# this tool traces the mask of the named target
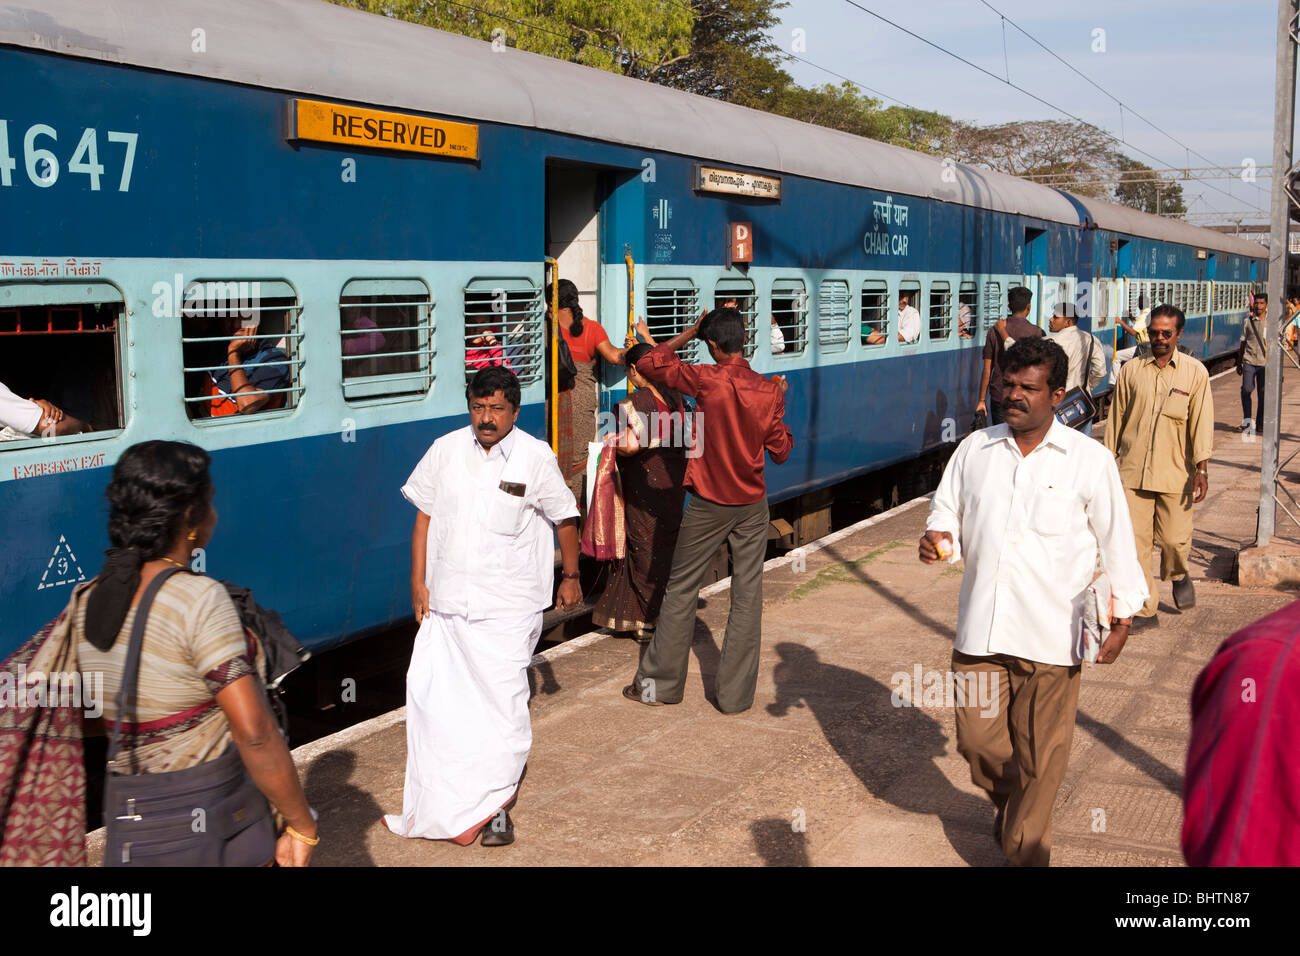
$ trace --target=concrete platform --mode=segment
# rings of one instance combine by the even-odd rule
[[[507,849],[468,847],[393,837],[380,822],[381,813],[400,812],[405,760],[404,724],[401,710],[295,751],[309,799],[321,813],[321,842],[314,865],[1003,865],[1003,859],[990,834],[993,807],[973,785],[956,747],[952,711],[942,706],[893,707],[893,675],[947,669],[954,635],[960,568],[921,565],[915,555],[929,500],[922,498],[822,541],[801,563],[785,558],[770,563],[766,574],[763,652],[755,707],[741,716],[722,716],[709,702],[728,606],[725,582],[707,595],[698,618],[687,697],[678,706],[648,708],[620,696],[636,669],[638,645],[597,634],[555,647],[532,668],[534,750],[514,818],[519,840]],[[1288,591],[1243,589],[1228,583],[1236,553],[1254,539],[1260,445],[1242,439],[1232,428],[1240,419],[1235,374],[1214,382],[1218,427],[1208,500],[1198,507],[1193,553],[1198,599],[1195,609],[1179,614],[1164,583],[1158,626],[1135,632],[1116,665],[1085,668],[1069,771],[1056,803],[1054,865],[1180,865],[1181,788],[1189,725],[1189,688],[1198,673],[1227,634],[1295,599]],[[1300,388],[1286,384],[1282,429],[1291,441],[1300,431]],[[1295,539],[1296,529],[1279,524],[1280,537]]]

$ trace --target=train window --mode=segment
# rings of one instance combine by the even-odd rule
[[[213,418],[218,419],[295,408],[303,390],[300,377],[301,309],[294,288],[282,280],[222,280],[195,280],[186,285],[181,313],[181,335],[186,411],[191,419]]]
[[[1003,307],[1000,283],[990,281],[985,283],[984,310],[984,326],[986,330],[992,327],[1002,315]]]
[[[432,302],[427,284],[417,279],[352,279],[343,286],[339,303],[343,394],[346,400],[351,401],[401,396],[413,397],[427,393],[433,381],[433,341]]]
[[[43,440],[38,421],[31,431],[24,431],[28,422],[0,423],[0,447],[6,450],[27,447],[36,442],[63,437],[58,432],[83,430],[108,434],[123,427],[123,414],[120,333],[124,308],[123,297],[116,287],[106,282],[0,282],[0,382],[21,398],[34,398],[49,402],[64,412],[65,423]]]
[[[888,339],[889,317],[888,284],[882,281],[869,281],[863,284],[861,292],[861,341],[863,345],[874,346],[884,345]]]
[[[1091,287],[1091,297],[1085,302],[1086,308],[1081,305],[1080,312],[1084,314],[1091,313],[1092,319],[1092,327],[1094,331],[1105,327],[1111,298],[1109,280],[1097,277]]]
[[[958,333],[961,338],[972,338],[979,325],[979,298],[977,282],[972,281],[965,281],[959,286],[958,305]]]
[[[804,352],[807,341],[807,292],[803,280],[778,280],[773,281],[771,292],[773,330],[771,334],[771,354],[796,354]],[[779,328],[780,339],[777,332]]]
[[[523,386],[539,380],[543,375],[544,339],[544,306],[542,290],[526,278],[483,278],[472,280],[464,289],[464,333],[466,378],[470,378],[477,370],[490,365],[503,365],[514,372]]]
[[[690,279],[656,278],[649,281],[646,291],[646,323],[652,338],[660,343],[670,340],[697,321],[700,310],[697,290]],[[704,349],[703,344],[693,340],[677,352],[684,362],[697,361],[697,349]]]
[[[849,285],[846,280],[827,279],[821,282],[819,288],[818,315],[818,342],[822,350],[829,352],[846,350],[850,339],[850,296]]]
[[[752,280],[735,278],[722,278],[717,281],[714,292],[714,309],[729,305],[738,309],[744,318],[746,335],[743,356],[747,359],[751,358],[755,350],[756,330],[757,296]]]
[[[946,282],[932,282],[930,288],[928,308],[929,330],[929,338],[933,340],[940,340],[947,339],[951,332],[951,313],[952,309],[950,284]]]
[[[898,333],[903,346],[915,346],[921,341],[921,321],[920,317],[921,301],[921,286],[919,282],[908,281],[900,283],[898,297],[898,302],[901,306],[903,296],[907,297],[906,309],[914,310],[915,316],[909,315],[909,324],[905,325],[903,317],[906,310],[899,307],[899,324]]]

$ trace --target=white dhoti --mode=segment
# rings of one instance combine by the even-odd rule
[[[427,615],[418,631],[407,676],[407,761],[402,814],[385,816],[387,828],[400,836],[450,840],[464,845],[473,841],[482,827],[515,796],[532,744],[527,669],[541,632],[542,613],[470,621],[464,617],[435,613]]]

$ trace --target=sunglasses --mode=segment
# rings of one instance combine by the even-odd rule
[[[1175,330],[1161,330],[1151,329],[1149,332],[1149,336],[1157,338],[1172,338],[1177,334]]]

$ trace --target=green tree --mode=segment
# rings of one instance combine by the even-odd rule
[[[1167,216],[1181,217],[1187,213],[1181,184],[1156,173],[1152,168],[1117,152],[1115,158],[1119,179],[1114,189],[1114,200],[1119,203],[1145,212]]]
[[[1076,122],[1049,120],[1018,122],[985,126],[958,124],[953,133],[953,157],[959,162],[988,168],[1012,175],[1044,180],[1074,192],[1101,198],[1109,195],[1109,181],[1113,179],[1115,158],[1111,139],[1095,127]]]
[[[926,152],[942,152],[951,134],[952,120],[941,114],[898,107],[885,108],[850,83],[809,88],[799,86],[782,67],[787,58],[772,36],[785,0],[514,0],[332,0],[343,5],[484,40],[503,39],[510,46],[635,77],[685,91]]]
[[[332,0],[342,5],[488,41],[499,38],[508,46],[609,71],[638,76],[647,76],[689,55],[694,12],[679,0],[640,0],[634,3],[613,3],[608,0],[420,0]]]

